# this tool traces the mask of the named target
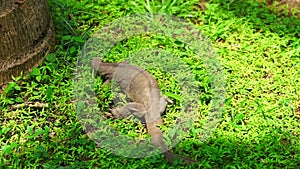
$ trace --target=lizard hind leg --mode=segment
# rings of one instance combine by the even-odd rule
[[[140,118],[144,117],[147,112],[143,104],[134,102],[131,102],[120,108],[115,108],[111,109],[111,113],[112,113],[114,117],[119,118],[123,118],[127,117],[132,114],[136,117],[139,118]]]

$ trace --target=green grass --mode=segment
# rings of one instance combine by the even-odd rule
[[[296,168],[300,166],[300,50],[300,18],[289,16],[272,8],[266,8],[265,4],[247,0],[227,1],[213,0],[206,4],[206,11],[201,10],[198,1],[141,1],[129,2],[125,1],[49,0],[57,35],[57,43],[55,52],[47,56],[44,63],[27,75],[16,77],[0,96],[0,168],[146,168]],[[189,63],[196,80],[200,82],[198,87],[201,105],[199,115],[188,136],[171,150],[177,153],[198,160],[200,165],[169,165],[162,155],[137,159],[121,157],[101,148],[87,136],[76,114],[76,106],[73,99],[73,74],[78,56],[86,39],[94,32],[115,19],[132,14],[145,12],[154,13],[158,12],[177,16],[188,20],[207,36],[218,54],[223,65],[227,83],[226,110],[223,114],[219,124],[211,137],[204,142],[199,142],[201,137],[199,128],[203,126],[204,118],[208,114],[211,97],[211,89],[205,68],[195,57],[193,52],[175,43],[173,39],[152,35],[144,35],[132,37],[117,44],[106,57],[110,61],[118,61],[139,50],[150,47],[166,49]],[[114,120],[108,119],[108,123],[122,132],[133,136],[146,137],[145,130],[140,123],[133,118],[121,120]],[[98,105],[105,116],[113,104],[111,94],[108,86],[101,86],[102,80],[98,77],[96,86]],[[180,91],[174,85],[167,73],[154,70],[148,70],[157,78],[163,92],[175,93]],[[163,115],[164,131],[174,122],[174,117],[178,111],[176,104],[168,106],[167,112]]]

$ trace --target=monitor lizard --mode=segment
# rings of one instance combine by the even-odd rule
[[[173,102],[166,97],[160,95],[160,90],[157,82],[152,75],[145,70],[139,67],[130,64],[126,61],[119,63],[114,63],[102,62],[101,58],[96,57],[91,60],[91,66],[100,76],[105,77],[110,80],[113,78],[116,81],[120,88],[127,96],[132,102],[130,102],[124,106],[120,108],[115,108],[111,109],[111,113],[118,118],[123,118],[128,116],[131,114],[139,118],[143,117],[145,120],[147,131],[149,133],[151,142],[156,146],[161,148],[163,152],[165,159],[171,163],[173,163],[176,158],[182,159],[184,163],[193,163],[197,162],[188,158],[183,157],[172,152],[165,146],[163,139],[162,132],[158,126],[162,124],[161,113],[164,112],[167,104],[167,102]]]

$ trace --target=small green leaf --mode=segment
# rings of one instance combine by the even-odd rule
[[[28,125],[27,130],[28,134],[30,135],[34,134],[33,127],[29,126]]]
[[[5,155],[6,154],[10,154],[13,148],[17,147],[18,145],[18,143],[14,142],[12,144],[8,145],[1,146],[3,147],[1,148]]]
[[[85,103],[83,101],[79,101],[81,102],[78,102],[76,112],[76,114],[79,114],[85,107]]]
[[[0,130],[0,135],[7,133],[10,129],[11,128],[6,127],[2,127],[4,128]]]
[[[244,114],[240,114],[242,113],[239,114],[235,116],[237,117],[235,117],[237,121],[239,121],[243,120],[244,116]]]
[[[65,35],[67,36],[63,36],[62,39],[63,41],[67,41],[71,40],[72,37],[69,35]]]
[[[15,102],[13,98],[10,99],[9,100],[8,98],[7,103],[11,105],[15,103]]]
[[[42,78],[42,80],[47,81],[51,78],[50,77],[49,75],[43,75]]]
[[[41,76],[36,76],[36,79],[39,83],[41,80]]]
[[[49,101],[52,99],[53,91],[52,87],[48,87],[46,91],[46,100]]]
[[[75,36],[74,39],[74,41],[82,43],[83,42],[85,41],[81,38],[83,37]]]
[[[204,129],[200,128],[195,128],[197,129],[193,128],[192,127],[191,132],[194,134],[198,134]]]
[[[183,58],[183,61],[188,64],[191,65],[195,64],[194,63],[194,61],[192,59],[188,58]]]
[[[49,133],[50,129],[46,124],[45,128],[45,132]]]
[[[50,53],[52,54],[48,54],[46,57],[46,60],[50,62],[54,62],[56,59],[57,54],[55,53]]]
[[[70,49],[70,54],[72,54],[76,52],[76,49],[73,45]]]
[[[18,103],[23,103],[25,101],[20,97],[18,97],[14,100]]]
[[[280,106],[286,105],[285,106],[289,105],[290,101],[291,100],[285,99],[281,99],[278,104]]]
[[[46,133],[45,130],[41,129],[43,128],[38,128],[35,133],[34,135],[36,136]]]
[[[41,70],[36,67],[35,67],[31,70],[33,71],[29,74],[32,76],[37,76],[41,74],[40,71]]]
[[[17,84],[14,82],[9,82],[8,86],[4,89],[4,91],[6,94],[10,92],[11,90],[12,92]]]
[[[173,93],[167,92],[166,91],[165,95],[170,98],[174,98],[175,100],[182,101],[182,97],[179,95]]]
[[[17,83],[14,87],[14,89],[20,91],[21,90],[20,85],[19,87]]]

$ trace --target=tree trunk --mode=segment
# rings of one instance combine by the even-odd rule
[[[22,71],[26,73],[43,61],[45,55],[49,53],[53,49],[55,41],[55,36],[50,11],[47,4],[47,0],[0,0],[0,87],[10,81],[12,76],[19,76]]]

